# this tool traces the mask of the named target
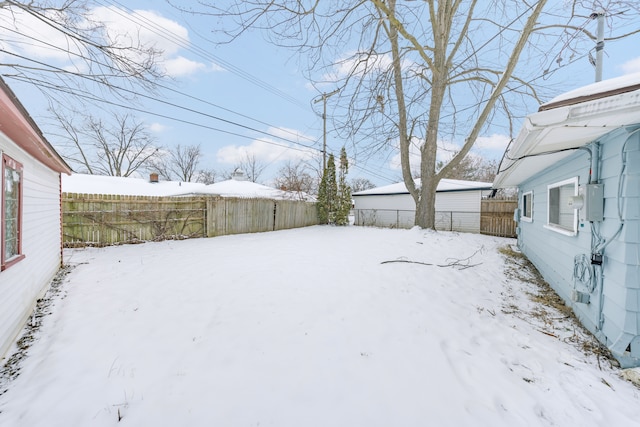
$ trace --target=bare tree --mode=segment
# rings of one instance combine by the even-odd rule
[[[350,181],[350,185],[353,193],[366,190],[371,189],[377,187],[369,179],[365,178],[355,178]]]
[[[150,162],[148,168],[156,172],[165,179],[170,180],[177,179],[184,182],[190,182],[197,177],[197,168],[202,155],[201,147],[197,145],[183,146],[179,144],[154,157]]]
[[[195,181],[201,183],[207,184],[207,185],[215,183],[219,174],[216,170],[212,169],[202,169],[197,172]]]
[[[157,66],[157,59],[161,52],[151,45],[142,44],[137,34],[117,34],[109,30],[108,26],[97,17],[91,3],[83,0],[70,0],[54,1],[50,0],[30,1],[0,0],[0,9],[3,31],[10,34],[1,47],[0,72],[4,77],[32,84],[52,100],[59,100],[69,95],[84,102],[99,102],[109,95],[114,95],[122,99],[134,99],[133,88],[142,87],[148,90],[154,88],[156,82],[165,75]],[[23,46],[30,46],[50,53],[48,60],[37,57]],[[49,34],[46,39],[41,34]]]
[[[237,164],[229,174],[229,179],[234,170],[240,170],[244,172],[248,180],[252,182],[258,182],[261,175],[264,171],[266,169],[267,165],[258,160],[257,156],[252,153],[245,153],[242,160]]]
[[[294,163],[290,161],[282,167],[280,169],[274,180],[274,186],[280,190],[298,193],[316,194],[319,182],[314,171],[310,169],[308,165],[302,161]]]
[[[331,97],[337,129],[371,152],[392,147],[399,150],[404,183],[416,202],[416,224],[425,228],[435,228],[435,191],[440,180],[449,174],[467,155],[480,135],[492,120],[505,120],[510,124],[518,104],[527,107],[522,100],[529,97],[539,100],[539,88],[534,84],[552,55],[536,46],[552,44],[568,31],[577,37],[586,34],[571,30],[573,23],[589,16],[582,1],[566,2],[507,0],[484,1],[472,0],[449,0],[414,2],[398,2],[394,0],[365,0],[347,5],[339,0],[306,3],[295,0],[235,0],[227,9],[214,2],[198,1],[208,9],[203,12],[218,17],[218,22],[230,23],[225,30],[232,40],[250,28],[263,29],[275,44],[295,48],[309,60],[308,78],[320,88],[340,89],[339,95]],[[459,146],[457,154],[438,170],[437,147],[444,141],[457,141]],[[640,8],[634,1],[599,1],[610,15],[615,8],[627,7],[637,12]],[[420,158],[418,171],[413,170],[411,156],[416,151]],[[413,175],[421,175],[421,186],[416,185]],[[529,64],[517,67],[523,55]]]
[[[486,182],[493,182],[498,170],[498,163],[494,160],[490,160],[478,155],[468,154],[454,167],[449,169],[449,173],[443,178]],[[447,162],[438,161],[437,169],[441,169]]]
[[[154,141],[141,122],[136,121],[134,117],[128,114],[111,113],[109,122],[95,116],[85,115],[76,111],[72,114],[66,115],[59,110],[52,111],[62,132],[59,136],[62,141],[61,146],[61,155],[74,169],[91,174],[129,177],[135,172],[145,168],[157,155],[159,148],[154,145]],[[77,117],[81,117],[81,123],[74,122]]]

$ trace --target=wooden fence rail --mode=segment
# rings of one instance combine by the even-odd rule
[[[518,204],[517,200],[483,199],[481,203],[480,233],[484,234],[503,237],[516,237],[516,223],[513,219],[514,210],[516,209]]]
[[[278,201],[265,199],[227,198],[212,196],[166,197],[103,195],[63,193],[62,202],[64,242],[65,246],[82,246],[91,245],[98,246],[170,239],[183,239],[197,237],[209,237],[231,234],[271,231],[318,224],[315,203],[296,201]]]

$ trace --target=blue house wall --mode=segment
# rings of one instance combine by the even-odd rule
[[[533,199],[531,221],[520,219],[518,226],[518,242],[521,249],[560,296],[570,305],[581,322],[604,344],[610,349],[623,367],[640,366],[640,126],[612,131],[588,146],[592,150],[579,150],[529,179],[519,184],[520,210],[524,210],[523,195],[531,191]],[[604,186],[604,221],[578,221],[576,234],[561,233],[547,226],[548,200],[548,186],[577,176],[579,186],[589,183],[591,173],[598,175],[591,178]],[[603,261],[601,266],[591,264],[590,260],[594,245],[593,240],[598,234],[608,242],[600,245]],[[586,283],[574,276],[585,267],[595,279]],[[575,302],[574,291],[588,295],[589,302]],[[575,261],[584,255],[589,262]],[[592,164],[594,153],[599,159]]]

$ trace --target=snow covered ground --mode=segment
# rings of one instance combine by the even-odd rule
[[[67,277],[49,315],[45,317],[17,378],[0,386],[0,426],[332,426],[636,426],[640,419],[640,390],[622,379],[607,359],[584,353],[583,333],[565,315],[533,302],[528,294],[538,292],[517,264],[508,263],[498,249],[515,241],[478,235],[427,231],[318,226],[288,231],[66,251],[66,261],[76,266]]]

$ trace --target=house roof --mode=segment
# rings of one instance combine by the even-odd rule
[[[438,184],[436,192],[440,193],[447,192],[473,191],[482,190],[489,190],[492,188],[492,184],[487,182],[469,181],[462,180],[442,179]],[[409,193],[404,182],[400,182],[393,184],[353,193],[352,196],[394,195],[409,194]],[[420,186],[420,179],[416,179],[416,186]]]
[[[72,175],[62,177],[62,191],[69,193],[92,194],[132,195],[143,196],[176,196],[188,194],[195,192],[206,187],[206,185],[201,183],[180,182],[174,181],[160,181],[156,183],[152,183],[148,179],[128,177],[121,177],[105,176],[73,173]]]
[[[494,188],[504,188],[516,186],[541,171],[568,156],[577,148],[584,146],[610,132],[617,129],[632,125],[640,124],[640,73],[591,84],[563,94],[540,106],[539,111],[526,117],[522,129],[514,141],[507,147],[494,183]]]
[[[62,176],[62,191],[69,193],[94,194],[134,195],[145,196],[164,196],[209,195],[218,195],[224,197],[266,198],[273,199],[307,200],[291,193],[248,181],[241,181],[233,179],[208,185],[201,183],[170,181],[161,181],[154,183],[142,178],[102,176],[75,173],[69,176]]]
[[[69,174],[72,170],[46,139],[39,128],[13,92],[2,78],[0,78],[0,131],[3,133],[20,147],[40,162],[56,172]]]
[[[207,194],[213,194],[220,195],[224,197],[250,197],[276,199],[289,199],[290,193],[271,187],[245,180],[239,180],[232,179],[223,181],[208,185],[206,187],[202,193]]]

